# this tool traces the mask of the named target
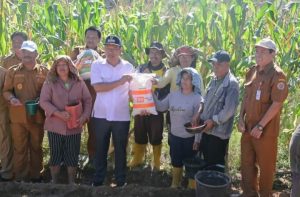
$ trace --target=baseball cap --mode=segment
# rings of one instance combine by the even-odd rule
[[[25,41],[22,43],[21,50],[25,49],[23,50],[27,50],[31,52],[37,51],[37,46],[33,41],[27,40],[29,41]]]
[[[156,49],[162,52],[163,56],[164,59],[166,56],[166,54],[162,44],[156,41],[155,41],[151,43],[150,47],[146,48],[145,49],[146,54],[149,55],[150,49]]]
[[[219,62],[217,63],[226,62],[230,62],[230,57],[229,53],[223,50],[219,50],[221,51],[217,51],[208,61],[209,62]]]
[[[256,44],[255,43],[255,47],[259,47],[257,46],[262,47],[267,49],[271,49],[275,51],[276,53],[277,49],[275,42],[269,38],[265,38],[263,39]]]
[[[107,37],[106,37],[104,46],[105,45],[110,45],[108,44],[116,45],[121,47],[122,45],[121,39],[119,37],[112,35],[111,35]]]

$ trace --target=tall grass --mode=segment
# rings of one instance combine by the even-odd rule
[[[13,0],[0,0],[0,56],[8,53],[10,48],[9,35],[16,30],[26,31],[32,39],[38,43],[40,55],[43,62],[50,63],[56,54],[68,54],[75,45],[84,44],[84,30],[91,25],[95,25],[101,28],[104,37],[110,34],[116,34],[122,38],[124,47],[123,57],[136,65],[144,62],[148,59],[142,50],[153,40],[157,40],[163,43],[169,56],[180,45],[190,45],[200,49],[198,68],[203,76],[205,83],[209,82],[211,70],[207,60],[214,51],[221,49],[225,49],[232,55],[231,70],[238,78],[242,89],[245,71],[254,63],[254,44],[263,37],[269,36],[276,41],[278,48],[277,61],[287,74],[289,80],[290,94],[284,105],[282,117],[282,133],[280,137],[279,164],[280,168],[287,168],[287,150],[290,134],[298,123],[300,108],[298,101],[299,95],[297,88],[299,71],[300,15],[300,2],[274,0],[273,3],[266,1],[238,0],[219,0],[215,1],[205,0],[168,0],[164,1],[152,0],[119,1],[119,3],[114,9],[108,10],[102,1],[70,0],[55,1],[51,0]],[[239,154],[235,154],[239,148],[239,134],[233,134],[230,147],[232,158],[230,162],[236,170],[239,166]]]

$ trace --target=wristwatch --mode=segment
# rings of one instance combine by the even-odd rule
[[[263,129],[263,126],[259,124],[257,124],[256,126],[262,133]]]
[[[9,101],[10,101],[15,98],[12,94],[9,99]]]

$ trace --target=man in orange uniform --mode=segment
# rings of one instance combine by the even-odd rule
[[[37,64],[37,59],[38,56],[37,47],[35,43],[31,41],[24,41],[21,48],[21,57],[22,63],[13,66],[7,71],[3,91],[3,96],[10,104],[10,115],[12,135],[14,150],[13,163],[13,167],[16,181],[26,181],[28,177],[33,182],[41,182],[41,173],[43,169],[43,165],[42,142],[44,134],[43,128],[44,118],[43,114],[39,109],[36,114],[31,116],[26,113],[25,102],[29,100],[35,100],[40,96],[40,92],[48,71],[47,67]]]
[[[2,91],[4,83],[6,70],[7,69],[14,65],[21,63],[21,50],[20,50],[22,43],[28,39],[27,35],[22,32],[15,32],[11,35],[12,47],[12,53],[2,59],[0,70],[0,89],[1,87],[0,98],[0,157],[2,166],[0,178],[0,181],[9,181],[13,178],[13,174],[12,170],[13,166],[12,160],[13,154],[13,149],[11,131],[9,124],[8,108],[6,100],[2,97]]]
[[[9,69],[11,66],[16,65],[20,63],[21,63],[21,49],[20,51],[21,46],[24,41],[28,40],[28,36],[23,32],[15,32],[11,35],[12,47],[12,53],[5,57],[4,58],[2,61],[1,66],[5,68],[5,69]]]
[[[268,38],[265,38],[255,45],[256,52],[255,56],[257,64],[250,68],[246,75],[245,88],[245,93],[241,109],[238,126],[240,132],[242,132],[241,145],[241,167],[243,196],[248,197],[254,197],[259,196],[264,197],[268,197],[272,195],[272,188],[274,175],[276,166],[277,148],[277,140],[279,132],[280,115],[283,103],[288,94],[288,88],[285,75],[281,69],[275,64],[276,47],[275,42]]]

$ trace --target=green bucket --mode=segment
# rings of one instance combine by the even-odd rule
[[[26,112],[31,116],[32,116],[36,115],[38,107],[38,102],[35,100],[28,100],[30,101],[26,101],[25,104],[26,108]]]

